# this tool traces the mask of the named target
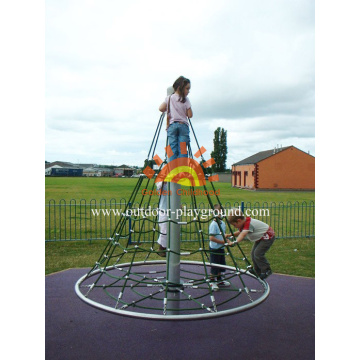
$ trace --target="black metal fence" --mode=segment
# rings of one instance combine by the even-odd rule
[[[63,199],[58,202],[51,200],[45,206],[45,241],[101,240],[110,238],[116,226],[127,203],[126,199],[114,199],[97,201],[93,199],[89,201],[83,200],[77,201],[73,199],[67,202]],[[315,237],[315,205],[314,201],[306,202],[301,202],[277,203],[273,202],[253,203],[248,202],[234,203],[227,202],[222,204],[225,209],[236,208],[240,207],[247,215],[265,222],[275,230],[277,238],[306,238]],[[195,241],[192,235],[197,231],[195,223],[180,227],[182,241]],[[197,207],[198,212],[201,212],[204,220],[209,210],[209,204],[199,203]],[[151,232],[145,232],[141,242],[152,242]],[[190,210],[191,206],[183,202],[183,208]],[[130,217],[128,223],[128,230],[132,228]],[[132,204],[132,209],[136,209],[139,204]],[[152,209],[157,209],[157,204],[153,204]]]

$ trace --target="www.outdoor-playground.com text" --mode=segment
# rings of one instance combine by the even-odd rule
[[[228,216],[231,209],[225,209],[221,210],[215,209],[195,209],[184,207],[174,210],[167,209],[165,210],[157,208],[151,208],[151,206],[147,208],[127,209],[124,213],[122,209],[91,209],[92,215],[97,216],[103,215],[104,216],[116,216],[139,217],[148,217],[152,216],[165,215],[169,217],[172,215],[176,215],[176,218],[180,218],[182,216],[196,217],[197,218],[205,219],[209,217],[219,216],[224,217]],[[269,209],[244,209],[243,215],[250,217],[253,216],[270,216],[270,213]]]

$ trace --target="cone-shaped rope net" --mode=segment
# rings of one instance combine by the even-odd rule
[[[266,299],[270,291],[267,283],[251,272],[252,266],[238,243],[235,247],[224,245],[226,265],[210,263],[209,236],[209,226],[212,221],[217,221],[222,236],[224,236],[219,217],[215,216],[214,204],[218,204],[224,210],[210,176],[206,182],[203,168],[214,162],[205,160],[203,155],[206,150],[199,146],[190,118],[189,122],[197,147],[197,151],[194,157],[189,143],[186,150],[187,156],[171,166],[175,161],[168,162],[168,156],[171,152],[167,144],[165,150],[164,161],[155,153],[164,117],[163,113],[159,120],[145,164],[156,162],[159,167],[157,174],[150,165],[146,165],[125,207],[122,211],[118,222],[102,253],[90,271],[78,280],[75,286],[76,293],[85,302],[100,309],[116,314],[144,318],[164,320],[187,320],[222,316],[246,310],[259,304]],[[190,195],[190,204],[173,210],[169,195],[165,216],[160,216],[161,210],[159,194],[166,194],[165,185],[174,180],[183,187],[177,187],[177,195],[185,193]],[[208,209],[198,209],[197,198],[198,193],[205,195],[208,202]],[[167,246],[159,247],[158,240],[161,236],[167,239]],[[233,233],[225,215],[222,220],[229,229],[228,233]],[[214,268],[219,275],[215,277],[211,274]],[[177,276],[175,282],[173,276],[174,270]],[[171,231],[172,226],[180,231]],[[187,237],[185,242],[179,237]],[[196,162],[201,157],[201,163]]]

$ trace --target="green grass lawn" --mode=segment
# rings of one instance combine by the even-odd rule
[[[315,243],[314,239],[277,239],[267,254],[268,259],[274,272],[284,274],[311,277],[315,277]],[[70,268],[88,268],[93,266],[98,259],[107,243],[107,240],[91,241],[75,241],[49,242],[45,244],[46,255],[45,268],[45,273],[48,274]],[[249,241],[244,241],[241,245],[242,249],[251,262],[250,254],[252,245]],[[194,251],[198,249],[197,243],[182,243],[182,250],[190,250]],[[181,258],[187,260],[201,261],[202,258],[200,253],[196,253],[190,256],[185,256]],[[241,265],[242,263],[242,257],[239,249],[233,248],[233,255]],[[151,254],[148,260],[161,260],[162,258],[155,254]],[[123,257],[122,262],[126,262],[131,261],[131,254],[128,254]],[[137,257],[136,261],[144,260],[146,254],[142,253]],[[231,265],[230,259],[227,258],[227,263]],[[144,249],[150,247],[144,245]]]
[[[46,177],[45,182],[45,201],[47,205],[50,199],[58,203],[63,199],[68,203],[73,199],[78,202],[84,199],[89,203],[92,198],[99,202],[103,199],[109,200],[114,199],[118,200],[129,198],[138,180],[137,178],[88,178]],[[296,238],[292,239],[277,239],[267,255],[274,272],[291,275],[315,277],[315,240],[311,238]],[[45,244],[45,252],[46,274],[48,274],[70,268],[85,267],[92,267],[102,252],[107,240],[96,240],[92,241],[67,241],[49,242]],[[221,191],[219,197],[222,204],[230,203],[232,205],[236,202],[265,203],[292,203],[313,202],[315,198],[315,192],[290,191],[258,192],[237,189],[226,183],[214,183],[215,189]],[[243,251],[250,259],[251,243],[247,241],[242,244]],[[196,251],[197,243],[186,243],[181,246],[192,247]],[[206,196],[199,196],[196,201],[207,203]],[[182,202],[189,203],[192,198],[182,195]],[[201,255],[197,253],[192,256],[191,260],[201,260]],[[149,259],[160,259],[156,254],[152,254]],[[241,257],[239,250],[234,250],[234,255]],[[207,183],[208,190],[213,189]]]
[[[68,177],[45,177],[45,200],[46,204],[52,198],[57,202],[63,199],[68,201],[72,199],[79,200],[84,199],[88,200],[93,199],[98,200],[115,198],[113,199],[129,198],[138,180],[137,178],[116,178]],[[315,191],[252,191],[234,188],[228,183],[219,183],[213,182],[215,189],[220,191],[219,197],[222,203],[229,202],[261,202],[292,202],[315,201]],[[190,196],[183,195],[182,200],[184,203],[190,201]],[[206,201],[206,196],[198,196],[199,203]],[[211,185],[206,184],[208,189],[212,189]],[[145,188],[144,185],[141,189]]]

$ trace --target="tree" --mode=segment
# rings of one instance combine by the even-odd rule
[[[213,139],[214,149],[212,153],[211,151],[211,157],[214,158],[215,162],[216,163],[212,165],[212,170],[215,172],[223,172],[226,170],[227,148],[227,131],[220,127],[215,130],[214,135],[214,141]]]
[[[148,160],[150,159],[145,159],[144,164],[144,170],[148,165],[152,170],[154,166],[155,165],[155,161],[152,159]]]
[[[200,165],[202,169],[204,174],[211,175],[212,175],[213,172],[212,167],[213,166],[205,168],[203,165],[206,161],[207,160],[201,160],[200,163]]]

